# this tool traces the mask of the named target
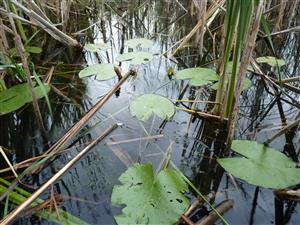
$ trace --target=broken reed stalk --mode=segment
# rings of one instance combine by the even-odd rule
[[[123,76],[115,86],[105,95],[83,116],[80,120],[65,133],[49,150],[44,153],[44,154],[55,153],[59,151],[67,141],[69,141],[71,137],[75,135],[91,118],[109,99],[120,87],[129,77],[135,74],[135,72],[131,70]]]
[[[81,119],[66,132],[53,146],[40,156],[44,157],[41,160],[37,161],[25,170],[24,169],[23,173],[19,174],[19,180],[20,180],[26,176],[27,174],[31,173],[36,170],[44,163],[48,161],[54,157],[57,153],[61,151],[61,150],[67,142],[83,128],[90,119],[107,101],[120,87],[128,78],[134,74],[136,73],[132,70],[125,74],[119,82],[103,97],[84,115]],[[18,180],[15,180],[9,188],[0,197],[0,201],[2,201],[7,195],[17,184]]]
[[[16,178],[18,178],[18,176],[14,168],[10,162],[10,161],[6,155],[2,147],[0,145],[0,152],[3,157],[8,165],[10,170],[11,170],[15,177]]]
[[[231,209],[234,205],[234,201],[230,199],[228,200],[226,200],[219,204],[220,205],[216,207],[216,210],[222,215]],[[213,212],[209,214],[209,215],[199,222],[194,225],[211,225],[215,224],[215,222],[219,219],[220,219],[218,215],[214,212]]]
[[[34,87],[31,79],[31,75],[27,59],[25,50],[21,38],[18,33],[13,19],[10,13],[6,16],[8,16],[12,29],[14,33],[14,40],[17,51],[21,59],[24,70],[29,88],[32,97],[32,101],[34,110],[38,123],[39,126],[44,133],[45,133],[45,129],[42,118],[41,114],[35,95],[34,91]],[[9,12],[9,7],[7,4],[7,9]]]
[[[114,124],[103,132],[103,134],[97,138],[86,147],[76,156],[70,161],[61,169],[55,174],[45,183],[38,189],[28,198],[21,204],[15,209],[11,212],[1,221],[1,225],[7,225],[13,222],[14,219],[18,217],[19,214],[29,206],[48,188],[54,183],[77,162],[97,144],[101,141],[119,126],[115,124]]]
[[[199,43],[199,54],[202,59],[203,49],[203,41],[205,30],[206,16],[207,0],[197,1],[199,0],[193,0],[193,2],[197,9],[198,13],[198,21],[202,20],[202,23],[198,32],[196,36],[196,43]]]
[[[178,54],[178,53],[187,43],[194,35],[198,30],[200,28],[203,26],[204,26],[204,22],[206,21],[216,13],[218,12],[218,10],[224,2],[224,0],[219,0],[215,2],[214,2],[212,6],[210,7],[205,15],[205,20],[200,19],[198,22],[190,32],[190,33],[185,36],[179,46],[173,51],[172,55],[175,56]]]
[[[259,31],[260,19],[263,12],[264,6],[264,0],[260,0],[256,8],[256,10],[251,27],[248,31],[246,42],[245,41],[246,44],[242,57],[240,66],[238,74],[238,77],[236,85],[236,89],[234,94],[233,107],[232,111],[229,117],[228,130],[228,134],[226,142],[227,146],[230,147],[232,139],[233,139],[235,128],[236,123],[237,123],[239,112],[239,106],[241,91],[242,93],[243,83],[246,75],[247,67],[251,60],[252,53],[255,46],[256,39],[258,31]]]
[[[284,134],[293,128],[297,126],[300,122],[300,118],[298,115],[298,117],[295,121],[290,124],[285,126],[279,131],[270,138],[264,142],[264,144],[268,145],[277,138]]]
[[[59,41],[69,46],[80,46],[79,42],[66,34],[55,27],[50,21],[45,19],[33,10],[30,10],[16,0],[10,0],[13,4],[21,10],[29,17],[34,20],[37,24],[37,25],[43,29],[54,38]]]

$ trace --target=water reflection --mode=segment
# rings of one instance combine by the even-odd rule
[[[115,56],[129,50],[124,44],[124,40],[136,37],[152,38],[156,44],[149,50],[156,55],[150,63],[136,68],[138,75],[120,88],[120,94],[113,97],[95,116],[81,134],[70,143],[71,150],[61,156],[38,176],[27,182],[35,187],[40,185],[81,150],[84,145],[96,137],[108,126],[114,122],[123,122],[124,126],[116,131],[109,139],[98,146],[63,177],[55,186],[54,190],[66,199],[62,207],[91,224],[115,224],[112,215],[120,209],[110,207],[110,196],[113,185],[118,183],[117,179],[130,163],[140,161],[145,162],[150,161],[159,166],[163,152],[174,142],[172,152],[172,159],[193,182],[203,194],[216,193],[212,201],[217,204],[226,199],[234,199],[235,207],[224,217],[232,224],[270,224],[297,223],[299,215],[296,211],[300,208],[293,201],[285,202],[275,199],[271,190],[257,188],[242,182],[235,181],[228,177],[216,162],[216,158],[223,155],[223,143],[226,132],[225,126],[201,119],[178,110],[171,122],[163,122],[156,118],[145,124],[137,122],[130,114],[127,108],[130,101],[141,94],[154,92],[172,99],[193,99],[212,100],[214,95],[209,88],[191,88],[186,86],[186,82],[176,82],[168,78],[167,72],[170,67],[174,70],[210,63],[214,60],[212,38],[205,34],[204,53],[200,61],[198,46],[194,40],[184,49],[178,57],[169,59],[160,54],[168,51],[172,46],[189,32],[197,21],[196,15],[190,16],[192,1],[162,1],[158,0],[140,1],[92,1],[84,6],[74,2],[65,30],[77,36],[83,42],[108,42],[111,47],[107,52],[89,53],[74,49],[68,49],[47,37],[43,46],[44,52],[37,64],[45,66],[55,65],[56,67],[53,83],[70,101],[51,93],[51,100],[54,111],[53,119],[49,115],[44,101],[40,101],[48,135],[47,141],[42,139],[30,106],[17,114],[1,117],[1,139],[0,144],[12,150],[10,157],[14,163],[41,154],[45,149],[46,144],[51,145],[71,126],[103,95],[107,92],[117,79],[104,82],[97,81],[93,78],[88,78],[82,81],[77,78],[77,74],[83,65],[105,62],[116,63]],[[254,139],[263,142],[275,133],[274,124],[280,127],[284,119],[291,121],[298,110],[285,102],[286,97],[277,98],[266,92],[264,84],[256,77],[250,74],[253,86],[241,96],[241,117],[238,123],[236,137],[243,139]],[[299,74],[299,35],[290,32],[284,40],[275,41],[276,52],[288,62],[283,72],[287,77]],[[285,135],[273,142],[272,146],[283,151],[295,161],[299,159],[299,131],[295,127]],[[109,145],[109,141],[119,141],[149,136],[164,133],[164,138],[151,140],[130,142],[125,144]],[[183,107],[211,110],[211,106],[200,103],[196,105],[179,103]],[[35,218],[27,218],[20,220],[22,224],[38,223]],[[119,65],[124,74],[130,67],[126,62]],[[211,26],[211,30],[218,29],[221,22],[217,19]],[[258,48],[256,54],[263,55],[270,50]],[[126,161],[120,161],[120,151],[127,155]],[[287,92],[292,98],[299,99],[295,92]],[[282,109],[283,115],[278,114],[278,108]],[[266,46],[262,41],[258,46]],[[43,197],[47,198],[49,193],[45,193]],[[60,60],[62,65],[57,65]]]

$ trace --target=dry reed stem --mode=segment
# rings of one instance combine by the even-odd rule
[[[198,222],[194,225],[211,225],[215,224],[215,222],[219,219],[220,219],[218,215],[214,212],[212,212],[205,218],[199,222]],[[234,205],[234,201],[230,199],[222,202],[216,209],[219,213],[220,214],[222,215],[231,209]]]
[[[32,83],[30,70],[28,64],[27,58],[25,54],[26,54],[21,38],[18,33],[13,19],[11,15],[12,14],[8,14],[9,21],[12,27],[12,29],[14,33],[14,40],[17,51],[21,59],[24,70],[26,77],[27,82],[29,86],[30,92],[32,97],[32,101],[34,109],[35,114],[39,125],[43,132],[45,132],[45,128],[43,122],[40,110],[35,96],[33,83]]]
[[[8,165],[10,169],[16,178],[18,179],[18,175],[15,170],[11,163],[10,162],[8,158],[3,150],[3,149],[0,145],[0,152]]]
[[[194,4],[196,7],[198,11],[198,21],[202,20],[202,23],[198,31],[196,38],[196,43],[200,44],[199,45],[199,54],[202,59],[203,49],[203,40],[205,31],[206,15],[207,0],[200,0],[202,1],[197,0],[193,0]]]
[[[138,141],[142,141],[146,140],[157,139],[162,138],[165,136],[162,134],[157,135],[149,136],[138,138],[129,139],[120,141],[112,141],[107,144],[110,145],[117,145],[121,144],[130,143]]]
[[[126,74],[125,74],[119,82],[104,96],[87,112],[85,116],[84,116],[65,133],[53,146],[44,153],[41,155],[42,159],[36,163],[46,162],[53,158],[64,146],[73,136],[77,134],[90,119],[107,101],[120,87],[130,76],[135,74],[135,72],[134,71],[130,71]],[[37,170],[35,167],[36,164],[31,165],[33,166],[27,168],[23,173],[19,175],[19,179],[21,179],[30,173],[31,173]],[[8,192],[14,189],[14,188],[18,183],[19,182],[15,180],[12,184],[7,190],[7,191],[0,196],[0,201],[7,196]]]
[[[2,220],[0,224],[3,225],[7,225],[13,222],[14,219],[24,210],[29,206],[31,205],[33,201],[37,198],[49,187],[55,182],[77,162],[96,145],[118,127],[118,125],[114,124],[103,132],[103,133],[86,147],[76,156],[71,160],[61,169],[54,175],[45,183],[38,189],[28,198],[21,204],[15,209],[11,212]]]
[[[16,170],[20,169],[25,168],[33,164],[34,162],[40,160],[38,159],[42,159],[46,157],[46,155],[44,156],[40,155],[40,156],[33,157],[22,161],[14,165],[13,166],[14,170]],[[74,148],[72,147],[69,148],[64,150],[54,155],[56,156],[60,155],[69,151]],[[0,170],[0,174],[8,172],[11,170],[10,167],[5,168],[1,169]],[[76,147],[82,146],[80,145]]]
[[[275,32],[276,31],[279,31],[281,28],[283,20],[284,14],[284,13],[286,6],[287,0],[280,0],[280,6],[277,18],[276,23],[274,27]]]
[[[8,40],[7,40],[5,31],[3,22],[1,18],[0,19],[0,46],[1,46],[0,50],[3,51],[7,51],[9,48]]]
[[[247,36],[245,49],[243,53],[239,70],[238,74],[238,78],[236,84],[236,89],[234,95],[234,99],[233,108],[229,118],[228,129],[228,134],[226,143],[228,148],[230,147],[232,139],[234,135],[235,128],[238,118],[239,112],[239,108],[240,96],[242,91],[243,85],[244,80],[246,75],[247,67],[250,63],[253,50],[255,46],[256,39],[259,29],[261,15],[262,15],[264,7],[264,0],[260,0],[255,13],[253,17],[253,21],[251,27],[248,31],[248,35]]]
[[[194,114],[207,119],[215,119],[219,120],[222,118],[219,116],[211,114],[198,111],[188,109],[176,107],[176,109],[184,111],[188,113]],[[228,120],[227,118],[223,118],[223,120],[227,121]]]
[[[187,43],[193,36],[203,24],[204,21],[202,19],[198,21],[198,22],[195,26],[190,32],[190,33],[185,36],[182,40],[182,41],[178,47],[173,51],[172,55],[174,56],[178,54],[178,53]],[[212,16],[216,13],[219,8],[224,2],[224,0],[217,0],[217,1],[213,3],[213,4],[208,10],[206,14],[205,21],[206,21]]]
[[[120,81],[105,95],[82,117],[79,121],[68,130],[65,134],[45,153],[43,155],[51,153],[54,153],[59,151],[67,141],[69,141],[71,137],[75,135],[91,118],[109,99],[120,87],[127,79],[135,73],[134,71],[129,71],[128,73],[124,75]]]
[[[30,10],[20,3],[15,0],[11,0],[11,2],[24,12],[25,14],[35,21],[36,21],[37,25],[39,26],[52,36],[52,37],[61,42],[69,46],[80,46],[80,45],[77,40],[74,39],[58,29],[50,22],[45,19],[41,16],[32,10]]]
[[[181,214],[181,219],[188,225],[194,225],[194,223],[187,217],[183,214],[182,216]]]
[[[280,131],[275,134],[270,138],[263,143],[267,145],[268,145],[277,138],[289,131],[291,129],[298,125],[300,122],[300,113],[297,117],[297,119],[290,124],[283,127]]]
[[[109,144],[113,141],[109,140],[108,139],[107,144],[108,146],[116,157],[128,168],[129,167],[133,164],[134,164],[134,162],[129,155],[120,148],[120,146],[116,146]]]

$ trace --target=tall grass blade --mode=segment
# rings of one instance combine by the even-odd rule
[[[32,62],[31,66],[32,65],[33,70],[32,74],[33,72],[34,77],[38,84],[41,88],[41,90],[46,100],[47,105],[50,113],[51,117],[53,116],[51,104],[48,96],[48,93],[46,89],[45,85],[41,80],[37,74],[35,70],[34,64]]]

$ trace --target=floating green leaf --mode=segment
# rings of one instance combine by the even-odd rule
[[[42,52],[42,48],[35,46],[25,46],[26,53],[27,52],[34,54],[40,54]]]
[[[79,78],[82,78],[94,75],[96,75],[96,79],[102,81],[111,79],[116,76],[116,73],[114,69],[114,64],[106,63],[102,63],[104,64],[97,64],[89,66],[85,68],[79,72]]]
[[[181,80],[189,80],[189,84],[193,86],[202,86],[213,83],[214,81],[218,81],[219,77],[217,75],[214,70],[206,68],[202,68],[198,67],[199,68],[192,68],[181,70],[175,75],[175,78]]]
[[[135,39],[130,39],[126,41],[125,42],[124,44],[129,47],[132,48],[138,47],[145,48],[149,48],[153,45],[153,41],[145,38],[133,38]]]
[[[135,99],[130,105],[130,111],[132,115],[138,119],[143,121],[147,121],[150,117],[152,113],[163,119],[169,119],[173,116],[175,112],[175,108],[173,103],[168,99],[159,95],[153,94],[145,94]]]
[[[278,67],[280,67],[284,65],[285,65],[285,61],[281,59],[278,59],[274,57],[270,56],[266,56],[264,57],[259,57],[255,60],[259,63],[266,63],[273,67],[276,67],[278,64]]]
[[[130,61],[130,64],[135,65],[143,64],[148,63],[151,59],[152,61],[153,55],[151,53],[147,52],[128,52],[130,53],[125,53],[120,55],[116,57],[116,60],[120,62],[126,61]]]
[[[99,50],[106,50],[110,49],[110,46],[106,43],[99,43],[95,44],[89,43],[90,44],[85,44],[84,47],[84,49],[90,52],[97,52]]]
[[[218,159],[218,161],[223,168],[230,173],[237,177],[246,181],[251,184],[267,188],[280,189],[289,187],[300,183],[300,169],[296,169],[296,164],[280,152],[276,150],[257,143],[253,141],[239,140],[234,140],[231,146],[232,150],[240,154],[245,157],[242,157]]]
[[[16,85],[12,87],[1,92],[0,93],[0,115],[3,115],[14,111],[20,108],[26,104],[32,101],[32,98],[31,93],[29,87],[27,83],[22,84]],[[39,86],[34,88],[34,91],[36,99],[40,99],[40,98],[44,97],[44,92],[46,89],[47,93],[50,91],[50,87],[46,85],[42,86],[44,87]]]
[[[25,51],[26,55],[29,55],[29,53],[36,54],[40,54],[42,52],[42,48],[35,46],[24,46]],[[17,55],[17,51],[16,48],[13,48],[9,49],[9,52],[11,56],[15,56]]]
[[[180,217],[183,212],[187,209],[189,202],[187,198],[182,194],[188,190],[188,186],[177,172],[169,169],[165,169],[156,176],[154,175],[152,166],[151,164],[141,165],[136,164],[121,175],[119,179],[122,185],[118,185],[114,186],[111,200],[113,205],[120,205],[125,204],[126,206],[122,211],[123,214],[115,216],[116,221],[120,225],[156,224],[165,225],[170,225],[175,223]]]

